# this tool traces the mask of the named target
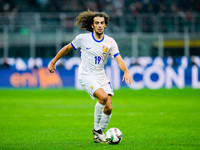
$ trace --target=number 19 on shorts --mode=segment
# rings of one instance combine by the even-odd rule
[[[95,64],[99,64],[101,60],[101,58],[102,57],[98,56],[93,57],[95,58]]]

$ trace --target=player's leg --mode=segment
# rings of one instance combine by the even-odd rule
[[[108,94],[101,88],[97,89],[94,93],[94,95],[98,100],[95,106],[94,121],[94,129],[97,130],[101,129],[100,124],[101,119],[104,108],[108,98]]]
[[[104,111],[103,112],[108,115],[110,115],[112,112],[112,95],[108,94],[108,98],[106,104],[104,108]]]
[[[101,88],[97,89],[94,93],[94,97],[96,97],[97,98],[99,103],[103,105],[105,105],[107,101],[108,97],[108,95],[104,90],[103,88]]]
[[[94,138],[94,142],[98,142],[99,143],[98,141],[95,141],[100,139],[101,142],[106,142],[105,137],[101,129],[100,122],[102,118],[103,111],[107,102],[108,98],[108,94],[101,88],[100,88],[98,89],[94,92],[94,95],[98,100],[95,106],[94,121],[94,125],[93,132],[97,137],[98,138]]]
[[[112,95],[109,94],[108,97],[107,101],[102,114],[100,122],[100,125],[102,133],[102,135],[104,131],[107,127],[111,117],[112,109]],[[94,139],[94,143],[101,143],[101,140],[99,140],[98,136],[95,135]]]
[[[102,116],[100,123],[100,126],[103,132],[104,132],[107,127],[111,117],[112,111],[112,95],[109,94],[108,97],[108,99],[105,106],[103,111]]]
[[[80,74],[79,78],[79,81],[83,88],[86,90],[93,100],[96,98],[98,99],[98,100],[95,106],[94,119],[94,124],[93,133],[95,134],[94,141],[96,143],[106,143],[105,136],[103,133],[99,124],[101,119],[104,108],[108,98],[108,95],[101,86],[97,80],[87,76],[81,76]]]

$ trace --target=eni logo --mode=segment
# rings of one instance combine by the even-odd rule
[[[32,70],[32,72],[20,73],[13,73],[10,78],[10,84],[14,87],[35,87],[40,86],[41,88],[54,87],[62,87],[63,85],[62,81],[59,74],[56,72],[52,74],[51,75],[47,69],[48,68],[41,68],[37,70]]]
[[[107,52],[108,50],[108,46],[107,48],[104,44],[103,48],[103,52]]]

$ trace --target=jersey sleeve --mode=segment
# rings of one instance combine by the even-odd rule
[[[111,56],[115,58],[116,56],[120,55],[119,49],[117,44],[115,40],[113,39],[112,38],[111,47],[111,51],[110,52]]]
[[[81,36],[79,35],[75,37],[71,43],[71,44],[74,49],[75,50],[81,47]]]

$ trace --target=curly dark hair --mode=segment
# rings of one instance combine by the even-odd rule
[[[78,25],[80,29],[84,29],[91,32],[93,31],[93,28],[91,26],[93,23],[93,19],[96,17],[104,17],[105,21],[106,26],[107,25],[109,21],[109,18],[107,14],[103,12],[93,12],[88,9],[87,11],[84,11],[81,13],[75,18],[75,24],[77,27]]]

